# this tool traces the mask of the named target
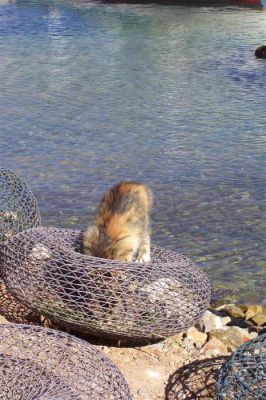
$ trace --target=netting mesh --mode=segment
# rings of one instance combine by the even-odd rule
[[[17,233],[29,228],[39,226],[41,218],[37,203],[32,193],[24,181],[13,172],[11,170],[0,168],[0,244]],[[7,289],[4,283],[0,279],[0,315],[5,317],[11,322],[25,323],[30,322],[37,323],[40,321],[40,317],[17,300]]]
[[[266,400],[266,334],[261,334],[255,339],[238,348],[220,370],[216,391],[216,399],[219,400]]]
[[[9,322],[20,323],[27,323],[40,324],[41,320],[40,315],[18,301],[7,289],[3,281],[0,280],[0,315],[5,317]]]
[[[112,338],[139,339],[157,339],[171,336],[196,323],[208,306],[210,298],[210,284],[204,272],[191,263],[187,258],[179,254],[156,247],[152,247],[152,263],[143,264],[118,262],[89,256],[81,254],[81,231],[43,227],[28,230],[13,237],[1,246],[2,277],[8,288],[21,302],[33,310],[49,317],[55,321],[81,331]]]
[[[0,243],[8,239],[17,233],[22,231],[28,228],[35,227],[40,225],[40,214],[38,206],[32,193],[24,181],[11,171],[3,168],[0,171]]]
[[[26,325],[18,325],[9,324],[0,326],[0,399],[7,400],[94,400],[130,400],[131,396],[128,386],[122,375],[115,365],[104,355],[84,341],[73,337],[67,334],[48,329]]]

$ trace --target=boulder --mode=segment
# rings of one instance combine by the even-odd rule
[[[202,355],[207,358],[210,357],[215,357],[228,354],[228,350],[227,347],[222,341],[215,337],[213,337],[207,342],[201,350]]]
[[[207,334],[202,332],[201,332],[194,327],[190,327],[192,328],[189,328],[186,334],[188,339],[198,348],[202,347],[202,346],[207,340]]]
[[[204,313],[204,314],[202,318],[198,323],[196,326],[200,331],[206,333],[210,332],[215,329],[220,329],[231,321],[231,318],[227,316],[225,317],[221,317],[215,314],[208,310]]]
[[[225,305],[223,309],[226,311],[231,318],[245,318],[245,314],[241,308],[239,306],[235,305]]]
[[[252,323],[253,323],[257,326],[261,326],[266,324],[266,312],[261,313],[255,315],[255,316],[251,318]]]
[[[247,310],[245,314],[247,320],[248,320],[254,317],[255,315],[260,314],[264,312],[263,306],[261,305],[251,305],[247,307]]]
[[[229,352],[235,351],[237,347],[241,346],[244,343],[250,340],[251,339],[249,333],[247,329],[243,329],[239,327],[234,326],[230,326],[228,327],[223,327],[220,329],[213,330],[210,334],[210,339],[215,338],[216,338],[223,342]]]

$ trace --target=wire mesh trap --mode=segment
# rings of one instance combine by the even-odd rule
[[[209,280],[203,272],[182,255],[156,247],[152,247],[152,263],[143,264],[133,263],[124,263],[89,256],[81,253],[81,231],[43,227],[30,229],[13,237],[1,246],[2,277],[10,292],[29,308],[50,318],[54,321],[80,331],[112,339],[130,339],[145,340],[166,338],[184,330],[198,321],[208,306],[211,292]]]
[[[26,325],[5,324],[0,326],[0,399],[7,400],[125,400],[132,399],[127,383],[118,369],[108,358],[86,342],[64,333],[48,329]]]
[[[40,212],[36,201],[32,193],[23,179],[22,179],[10,170],[1,168],[0,171],[0,243],[8,239],[17,233],[29,228],[39,226],[40,224]]]
[[[216,400],[266,400],[266,333],[258,336],[256,339],[252,340],[238,348],[224,365],[220,368],[216,389]]]
[[[13,172],[11,170],[0,168],[0,244],[14,235],[28,228],[39,226],[41,218],[37,203],[32,193],[25,182]],[[29,322],[38,323],[40,319],[34,312],[23,305],[8,291],[4,283],[0,279],[0,314],[9,320],[10,322],[25,323]]]
[[[20,323],[26,323],[41,324],[41,317],[40,315],[19,302],[7,289],[3,281],[0,280],[0,315],[6,318],[9,322]]]

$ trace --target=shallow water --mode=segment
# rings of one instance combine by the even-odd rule
[[[97,2],[27,1],[5,2],[0,2],[0,108],[1,166],[11,168],[26,179],[36,196],[40,206],[44,225],[84,228],[92,218],[103,192],[112,184],[123,179],[134,179],[146,182],[154,191],[154,204],[152,218],[152,242],[185,254],[207,271],[214,284],[214,298],[219,298],[253,302],[265,301],[265,240],[266,128],[265,117],[266,95],[266,62],[255,59],[253,53],[256,47],[266,42],[266,12],[258,8],[237,7],[237,2],[228,7],[171,5],[149,4],[105,4]]]

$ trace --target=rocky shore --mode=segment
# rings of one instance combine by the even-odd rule
[[[218,370],[225,361],[236,348],[248,341],[255,338],[261,332],[266,331],[266,308],[260,305],[248,305],[227,304],[217,307],[211,307],[205,313],[200,322],[186,331],[160,342],[146,346],[134,347],[104,346],[100,344],[95,345],[114,361],[124,375],[131,389],[134,400],[172,400],[176,399],[193,400],[201,400],[214,399],[215,393],[215,383]],[[0,317],[0,323],[8,323],[4,317]],[[86,338],[89,342],[91,338]]]
[[[186,331],[163,341],[143,347],[126,348],[99,346],[101,350],[113,360],[123,373],[131,388],[134,400],[172,400],[176,399],[193,400],[204,400],[215,399],[215,383],[218,370],[230,355],[234,351],[241,345],[254,338],[261,332],[266,330],[266,308],[260,305],[246,305],[226,304],[206,311],[200,322]]]

